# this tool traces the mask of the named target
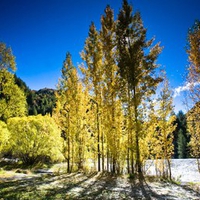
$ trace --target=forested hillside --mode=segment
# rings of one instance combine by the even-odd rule
[[[28,115],[34,115],[41,114],[43,115],[48,114],[52,115],[53,109],[54,109],[56,100],[55,95],[55,91],[54,89],[46,88],[38,90],[39,91],[32,90],[27,86],[25,82],[15,75],[15,81],[19,88],[23,90],[25,94],[28,107]]]
[[[199,41],[200,23],[196,22],[188,34],[188,45],[187,49],[190,65],[188,76],[188,80],[191,84],[191,95],[195,106],[185,115],[182,111],[175,115],[173,104],[173,93],[166,73],[157,62],[163,48],[154,38],[147,38],[147,29],[144,25],[140,12],[134,12],[131,4],[124,0],[116,19],[114,17],[114,12],[110,6],[106,7],[101,18],[101,26],[99,31],[93,21],[90,26],[81,55],[83,62],[80,66],[74,66],[70,52],[66,53],[61,69],[62,73],[55,90],[46,88],[36,91],[29,89],[24,81],[14,75],[16,70],[15,58],[11,50],[4,43],[0,43],[0,140],[0,152],[2,156],[8,154],[15,158],[19,158],[25,165],[33,165],[38,163],[67,161],[67,172],[81,171],[106,171],[118,174],[125,173],[142,175],[145,161],[151,159],[156,161],[156,168],[163,177],[171,178],[171,158],[185,158],[192,157],[199,158],[200,153],[199,144],[200,139],[199,134],[199,85],[194,83],[199,82],[199,60],[200,56],[199,45],[196,49],[196,41]]]

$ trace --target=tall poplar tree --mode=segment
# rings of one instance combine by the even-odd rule
[[[83,127],[83,122],[82,124],[83,117],[82,112],[83,114],[82,106],[83,108],[82,92],[83,92],[81,84],[78,77],[76,68],[73,66],[72,59],[70,53],[66,53],[66,58],[63,64],[62,71],[62,76],[58,84],[56,96],[57,101],[56,106],[54,117],[55,117],[62,130],[62,136],[65,140],[64,149],[64,155],[67,160],[67,172],[71,172],[77,168],[75,167],[81,168],[83,167],[84,155],[84,144]],[[78,163],[78,166],[75,166],[75,163]]]
[[[190,84],[191,85],[190,90],[190,99],[192,100],[193,104],[193,108],[188,112],[187,117],[187,123],[189,132],[191,136],[191,140],[190,144],[192,156],[196,156],[199,170],[200,173],[200,160],[198,159],[200,154],[199,141],[200,136],[199,132],[200,126],[200,78],[200,21],[197,20],[189,31],[188,34],[188,43],[187,50],[189,61],[188,75],[187,80]]]
[[[200,139],[200,119],[199,115],[200,111],[200,103],[196,103],[194,107],[187,113],[187,121],[188,131],[190,135],[190,143],[189,141],[190,152],[193,157],[197,159],[198,169],[200,173],[200,147],[199,143]]]
[[[158,43],[152,47],[153,39],[146,41],[146,29],[144,28],[142,20],[139,11],[134,14],[131,12],[133,11],[132,6],[128,4],[127,0],[124,0],[122,8],[118,15],[116,35],[117,39],[117,46],[119,53],[118,63],[119,71],[121,77],[127,84],[125,85],[127,89],[128,93],[128,98],[129,110],[133,109],[132,110],[131,114],[131,118],[133,121],[132,130],[133,126],[135,131],[134,138],[131,138],[131,148],[135,147],[136,171],[141,174],[142,170],[142,166],[140,156],[140,139],[142,134],[141,129],[142,124],[139,118],[139,108],[142,102],[149,96],[155,92],[156,87],[161,80],[160,78],[156,78],[155,71],[158,67],[156,63],[157,58],[160,53],[162,49]],[[131,137],[133,135],[131,130]]]
[[[103,123],[105,132],[105,136],[107,144],[106,156],[107,158],[107,169],[109,172],[109,165],[113,166],[112,167],[111,171],[115,174],[116,170],[117,161],[120,156],[120,152],[117,153],[116,149],[123,149],[116,145],[118,145],[121,138],[122,127],[117,128],[122,122],[122,118],[117,118],[118,112],[122,111],[122,106],[120,109],[119,90],[119,75],[117,74],[118,68],[116,60],[117,60],[116,37],[116,23],[114,20],[114,13],[110,6],[107,6],[101,18],[101,26],[100,37],[102,45],[103,55],[103,66],[104,74],[103,95],[104,119]]]
[[[86,69],[82,68],[82,72],[85,76],[85,84],[89,86],[91,96],[91,100],[90,101],[96,108],[95,116],[96,120],[96,131],[95,129],[96,135],[95,133],[97,140],[97,147],[98,167],[98,171],[101,171],[101,168],[100,163],[101,157],[104,153],[100,147],[101,143],[103,146],[101,127],[101,115],[100,115],[102,107],[102,94],[103,80],[103,76],[104,70],[103,72],[102,57],[102,44],[100,40],[100,35],[98,31],[97,31],[94,23],[90,25],[88,38],[86,39],[84,49],[81,54],[81,56],[87,66]]]
[[[200,21],[196,20],[194,24],[189,30],[188,35],[188,41],[187,50],[186,50],[188,55],[189,61],[188,73],[187,80],[190,84],[191,87],[190,88],[191,95],[190,97],[194,103],[196,103],[200,101]]]
[[[166,176],[171,179],[171,159],[173,154],[174,148],[173,141],[173,137],[174,129],[175,131],[177,125],[175,124],[176,118],[176,117],[173,113],[173,98],[171,90],[169,88],[169,84],[167,79],[165,75],[164,74],[164,79],[163,86],[161,90],[160,96],[158,100],[158,107],[157,114],[158,118],[157,131],[157,135],[156,135],[158,142],[157,141],[158,147],[156,153],[156,159],[160,159],[161,172],[162,174],[161,175],[165,177]]]
[[[151,101],[149,106],[148,115],[146,126],[146,130],[147,134],[146,141],[147,143],[148,153],[147,157],[152,160],[156,159],[156,155],[160,150],[159,140],[157,134],[158,136],[157,130],[158,132],[158,115],[157,115],[155,107],[157,106],[156,103],[156,102]]]

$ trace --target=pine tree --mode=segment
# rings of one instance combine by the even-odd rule
[[[160,78],[157,78],[154,76],[155,70],[158,66],[155,62],[158,56],[161,51],[161,47],[157,44],[152,47],[153,39],[149,41],[146,41],[146,29],[144,28],[140,13],[136,12],[133,16],[132,11],[132,7],[128,4],[127,0],[123,0],[123,6],[118,16],[118,20],[116,33],[117,41],[117,46],[119,53],[118,65],[121,78],[125,81],[126,90],[128,95],[128,114],[133,122],[129,122],[131,127],[130,128],[130,138],[131,144],[130,148],[135,149],[136,167],[136,171],[141,174],[142,170],[142,167],[140,155],[140,147],[139,145],[142,132],[141,129],[141,122],[139,119],[139,108],[142,102],[150,95],[155,92],[156,86],[160,82]],[[148,54],[147,52],[147,48],[151,48]],[[131,132],[134,126],[135,133]]]
[[[190,138],[187,132],[187,126],[186,115],[181,111],[180,110],[176,116],[176,122],[175,122],[177,125],[176,130],[174,132],[174,142],[173,140],[174,146],[174,158],[187,158],[189,157],[189,153],[188,144],[190,140]]]
[[[178,158],[186,158],[186,150],[187,144],[186,139],[183,133],[182,129],[180,129],[178,133]]]

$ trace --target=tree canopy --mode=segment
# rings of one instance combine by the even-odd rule
[[[15,83],[14,76],[10,72],[5,69],[1,69],[0,72],[0,106],[1,104],[0,111],[0,120],[5,121],[8,119],[12,117],[21,116],[25,116],[27,113],[27,109],[26,98],[24,93]]]
[[[7,124],[5,122],[1,121],[0,122],[0,155],[3,150],[5,151],[5,150],[8,145],[10,137],[10,133],[7,127]]]
[[[13,56],[11,48],[6,47],[6,44],[1,42],[0,43],[0,70],[4,69],[14,71],[16,70],[16,66],[15,59],[14,54]]]
[[[39,115],[35,116],[21,117],[10,118],[8,121],[8,129],[11,133],[10,140],[10,146],[12,154],[21,159],[26,164],[32,165],[45,159],[55,161],[59,161],[63,160],[62,152],[62,148],[63,142],[61,137],[61,132],[57,125],[54,121],[54,119],[49,116],[44,116]]]
[[[157,59],[162,50],[160,43],[154,43],[155,38],[147,39],[147,30],[144,26],[140,12],[135,12],[127,0],[123,0],[122,7],[116,16],[110,5],[106,7],[101,17],[101,25],[99,31],[93,21],[90,25],[81,56],[83,63],[77,67],[73,65],[71,53],[67,52],[61,68],[61,77],[58,81],[57,88],[53,89],[44,88],[37,91],[29,89],[25,82],[12,73],[16,70],[14,57],[10,48],[6,48],[6,44],[0,43],[0,146],[0,153],[4,147],[11,151],[12,155],[19,158],[28,165],[46,161],[66,161],[68,173],[78,170],[94,170],[118,173],[142,174],[144,170],[143,165],[147,159],[155,160],[156,170],[160,172],[159,175],[171,178],[171,158],[175,157],[184,158],[189,156],[189,148],[192,156],[196,157],[200,156],[199,145],[199,38],[200,23],[197,21],[188,34],[188,46],[187,51],[189,59],[188,78],[190,85],[191,98],[195,106],[185,115],[180,112],[175,116],[173,109],[173,95],[165,72],[161,72]],[[159,85],[160,95],[156,94]]]

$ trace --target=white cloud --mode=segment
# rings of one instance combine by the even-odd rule
[[[179,94],[184,91],[188,91],[191,87],[191,86],[195,86],[200,85],[200,83],[199,82],[193,83],[191,83],[187,82],[184,86],[180,86],[174,89],[174,95],[173,96],[174,98],[181,95]]]

